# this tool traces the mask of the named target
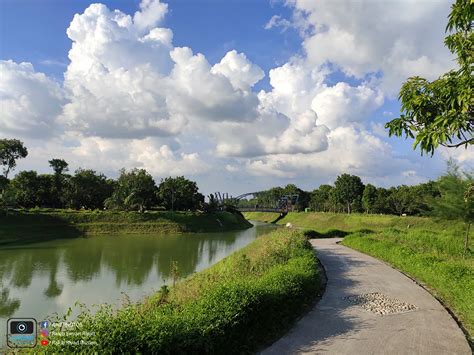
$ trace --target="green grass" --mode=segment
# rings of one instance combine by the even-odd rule
[[[110,307],[103,307],[97,314],[83,313],[79,318],[82,331],[95,332],[91,337],[79,337],[75,340],[85,339],[95,341],[96,345],[86,350],[102,353],[246,353],[256,351],[287,329],[315,298],[320,288],[316,257],[310,244],[301,232],[284,230],[278,230],[260,238],[206,270],[190,277],[169,290],[164,289],[140,303],[127,305],[115,311]],[[68,352],[78,350],[74,346],[54,345],[54,341],[59,339],[52,331],[50,351]]]
[[[129,234],[141,234],[152,233],[161,234],[191,232],[214,232],[226,230],[243,229],[252,225],[239,215],[226,212],[217,212],[213,214],[206,214],[194,212],[183,212],[155,211],[143,213],[133,212],[98,211],[50,210],[33,210],[11,211],[6,215],[0,215],[0,244],[41,239],[62,238],[114,233]]]
[[[276,224],[282,224],[291,223],[296,226],[315,230],[321,233],[337,230],[349,233],[364,230],[381,231],[389,228],[408,229],[419,229],[435,231],[450,231],[454,233],[462,233],[464,226],[462,222],[457,222],[442,220],[437,220],[425,217],[415,217],[409,216],[405,217],[390,215],[358,214],[357,213],[351,214],[304,212],[290,212]],[[279,213],[255,212],[247,212],[243,215],[249,220],[264,221],[273,221],[278,217]]]
[[[317,213],[290,213],[277,224],[291,223],[296,227],[308,229],[305,234],[315,237],[345,236],[343,244],[385,261],[424,284],[453,311],[470,335],[471,341],[474,333],[474,255],[471,250],[467,255],[463,254],[465,226],[461,221],[441,220],[424,217],[406,217],[383,215]],[[279,214],[253,212],[244,214],[246,218],[261,221],[275,219]]]
[[[474,333],[474,259],[472,251],[465,257],[463,250],[462,236],[447,232],[438,232],[418,230],[402,231],[395,229],[389,229],[384,231],[373,234],[355,233],[348,236],[344,239],[343,244],[350,247],[383,260],[413,277],[424,284],[454,312],[472,337]]]

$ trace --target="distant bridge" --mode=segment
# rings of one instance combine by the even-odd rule
[[[257,204],[253,207],[238,207],[239,201],[249,196],[253,196],[258,197],[258,195],[266,191],[260,191],[256,192],[250,192],[239,195],[235,197],[230,196],[230,198],[228,193],[224,193],[216,192],[214,195],[222,208],[226,205],[230,205],[233,206],[242,212],[274,212],[284,214],[292,210],[294,205],[298,202],[299,194],[287,195],[281,196],[274,201],[274,206],[260,206]]]
[[[264,191],[261,191],[257,192],[250,192],[242,194],[234,198],[237,200],[240,200],[248,196],[254,195],[254,196],[258,195],[258,194],[263,192]]]

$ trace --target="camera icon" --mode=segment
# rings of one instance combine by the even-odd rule
[[[36,346],[37,338],[37,321],[33,318],[10,318],[7,322],[7,345],[12,348],[27,348]]]
[[[18,322],[16,325],[16,329],[18,333],[24,333],[28,332],[28,329],[32,327],[31,324],[24,322]]]

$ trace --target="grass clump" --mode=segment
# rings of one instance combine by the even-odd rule
[[[298,231],[278,230],[262,237],[203,272],[198,273],[169,289],[165,287],[159,292],[140,303],[127,305],[117,311],[105,306],[95,314],[83,313],[79,317],[82,332],[94,332],[88,337],[77,337],[74,341],[87,341],[95,343],[86,350],[104,353],[129,352],[156,353],[242,353],[255,351],[286,329],[316,296],[320,286],[316,256],[306,237]],[[59,344],[52,331],[49,351],[78,351],[74,345]]]
[[[395,267],[410,275],[428,286],[434,294],[442,300],[457,316],[471,335],[471,340],[474,333],[474,254],[472,250],[465,256],[462,240],[462,234],[456,234],[444,231],[436,232],[424,230],[400,230],[392,228],[381,232],[370,234],[353,233],[344,239],[343,244],[350,247],[388,262]]]

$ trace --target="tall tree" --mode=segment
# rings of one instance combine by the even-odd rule
[[[356,206],[360,205],[360,203],[364,189],[364,185],[361,180],[358,176],[346,174],[343,174],[338,176],[335,182],[334,194],[338,202],[344,205],[349,214]]]
[[[389,122],[384,126],[389,129],[389,135],[403,136],[414,138],[414,149],[419,146],[422,154],[425,152],[433,154],[435,149],[440,145],[450,147],[468,146],[474,144],[473,134],[474,130],[474,77],[472,73],[474,65],[474,35],[473,31],[474,5],[473,0],[456,0],[451,9],[446,30],[452,33],[445,38],[445,44],[452,53],[456,55],[459,69],[450,71],[432,82],[418,76],[409,78],[403,85],[399,94],[402,110],[400,117]]]
[[[125,210],[137,210],[141,212],[152,207],[156,202],[156,185],[151,175],[144,169],[134,169],[128,172],[124,169],[122,169],[114,190],[112,196],[105,201],[106,208]]]
[[[87,169],[77,169],[74,176],[73,176],[68,179],[68,183],[65,188],[66,202],[67,206],[73,208],[78,209],[82,208],[89,209],[102,209],[104,206],[104,201],[112,195],[113,185],[111,181],[106,178],[103,174],[99,174],[93,170]]]
[[[16,159],[24,158],[28,155],[28,151],[21,141],[14,139],[0,139],[0,162],[3,166],[3,172],[5,177],[7,178],[10,171],[16,167]]]
[[[41,207],[59,207],[55,202],[56,199],[59,198],[58,194],[54,187],[55,183],[55,179],[53,175],[47,174],[39,174],[37,178],[38,183],[37,192],[36,190],[37,205]]]
[[[14,190],[15,199],[17,204],[21,207],[26,208],[30,208],[40,206],[41,201],[40,201],[38,193],[41,187],[40,183],[40,179],[36,171],[21,171],[12,179],[11,184]]]
[[[377,197],[377,191],[376,187],[370,184],[367,184],[364,189],[362,197],[362,205],[366,212],[367,213],[373,213],[374,207]]]
[[[376,199],[373,206],[373,212],[376,213],[387,214],[394,213],[391,208],[389,201],[390,191],[384,188],[377,188],[376,197]]]
[[[7,178],[2,175],[0,175],[0,212],[4,210],[5,211],[7,211],[7,208],[15,204],[15,199],[14,190],[11,186],[10,182]]]
[[[411,212],[414,201],[413,195],[411,189],[405,185],[401,185],[403,186],[393,187],[389,189],[390,194],[388,197],[388,201],[392,210],[397,214],[400,215]]]
[[[330,185],[324,184],[319,186],[319,188],[314,190],[311,194],[310,206],[314,211],[325,212],[330,210],[331,208],[329,201],[330,195],[330,191],[334,188]]]
[[[48,161],[51,168],[52,167],[53,169],[55,174],[58,175],[62,175],[64,171],[65,172],[68,171],[68,164],[65,160],[61,159],[56,159],[56,158]]]
[[[437,182],[433,181],[428,181],[428,182],[413,186],[410,188],[413,201],[411,212],[413,214],[420,215],[424,216],[429,215],[432,210],[431,202],[433,198],[440,197],[439,188]]]
[[[4,189],[6,189],[9,184],[9,179],[4,176],[0,175],[0,195],[1,193]]]
[[[187,179],[182,176],[176,177],[169,177],[161,180],[161,182],[158,187],[157,195],[159,200],[167,210],[178,210],[182,211],[187,210],[197,210],[204,201],[204,196],[199,193],[196,182]]]
[[[440,193],[440,197],[433,199],[433,214],[444,219],[456,219],[464,221],[466,228],[464,244],[464,249],[466,253],[469,248],[469,236],[471,224],[474,222],[474,177],[470,174],[460,172],[459,168],[452,162],[448,162],[448,170],[446,174],[438,179],[438,184]]]
[[[68,164],[65,160],[56,158],[49,160],[49,165],[53,168],[54,172],[53,184],[52,189],[52,205],[57,208],[64,207],[65,203],[64,194],[64,190],[67,183],[67,179],[70,175],[66,176],[64,173],[68,171]]]

